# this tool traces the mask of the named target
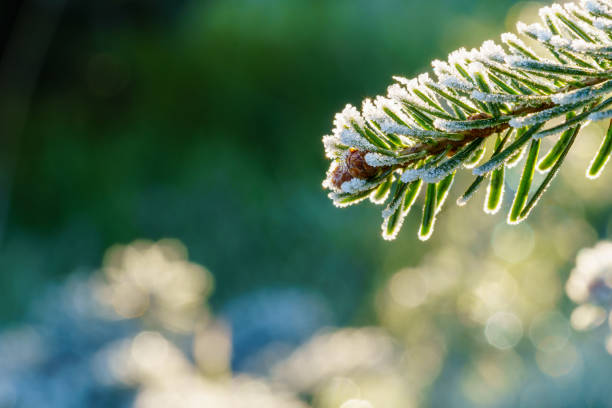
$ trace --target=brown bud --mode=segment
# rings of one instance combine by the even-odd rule
[[[344,166],[338,166],[332,173],[331,178],[331,182],[336,188],[341,189],[341,187],[343,183],[352,179],[352,176]]]
[[[358,151],[360,150],[351,149],[348,154],[346,158],[346,163],[348,170],[351,176],[362,179],[367,179],[377,174],[379,169],[375,167],[368,165],[365,159],[366,152]]]
[[[468,120],[472,121],[474,120],[478,120],[489,119],[493,117],[489,114],[484,112],[480,112],[480,113],[473,114],[468,117]]]

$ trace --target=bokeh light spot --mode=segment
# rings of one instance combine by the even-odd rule
[[[535,236],[531,227],[525,222],[518,225],[510,227],[504,223],[497,225],[493,233],[492,246],[495,254],[500,258],[508,262],[517,263],[529,257],[534,248],[535,242]]]
[[[545,351],[555,351],[564,347],[567,343],[570,333],[569,324],[566,318],[560,313],[555,311],[544,313],[539,315],[532,321],[529,332],[529,336],[534,345],[539,349]]]
[[[427,296],[427,285],[418,269],[405,269],[396,273],[391,279],[389,285],[389,290],[393,300],[402,306],[409,308],[416,307],[425,301]]]
[[[489,318],[485,327],[485,335],[489,343],[493,346],[500,349],[508,349],[514,347],[520,340],[523,334],[523,328],[521,320],[514,314],[505,312],[498,312]]]

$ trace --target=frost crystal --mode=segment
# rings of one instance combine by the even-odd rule
[[[596,18],[594,21],[594,26],[597,28],[604,30],[611,30],[612,28],[612,20],[610,20],[602,18]]]
[[[488,121],[484,120],[480,121],[475,121],[471,120],[463,121],[461,120],[455,121],[440,119],[436,119],[434,122],[434,126],[439,129],[449,132],[453,132],[458,133],[469,131],[475,129],[483,129],[491,127],[493,124]]]
[[[338,135],[341,142],[347,146],[356,148],[362,150],[372,150],[376,148],[362,136],[355,131],[351,129],[342,129]]]
[[[450,65],[446,62],[439,60],[434,60],[431,64],[434,72],[435,74],[438,78],[440,80],[445,76],[451,75],[453,72],[453,70]]]
[[[342,152],[340,141],[336,136],[327,135],[323,137],[323,141],[325,152],[326,157],[332,159],[334,158]]]
[[[552,96],[552,101],[558,104],[563,105],[574,104],[582,101],[591,99],[598,95],[607,93],[612,91],[612,83],[608,82],[602,86],[588,87],[580,89],[567,93],[563,93]]]
[[[399,83],[404,85],[408,88],[413,88],[417,86],[419,82],[415,79],[410,79],[400,76],[393,76],[392,78]]]
[[[352,178],[352,179],[343,183],[341,187],[342,191],[348,193],[353,194],[363,190],[366,185],[367,184],[365,180],[356,178]]]
[[[451,65],[463,64],[467,64],[477,59],[479,55],[478,51],[474,49],[468,51],[464,48],[457,49],[459,50],[454,51],[449,54],[448,60]]]
[[[427,183],[435,183],[441,180],[454,170],[456,166],[449,168],[446,166],[442,166],[438,167],[435,167],[428,170],[421,175],[422,180]]]
[[[473,62],[468,65],[467,69],[469,73],[473,75],[481,73],[485,71],[485,68],[483,64],[479,62]]]
[[[361,202],[367,199],[367,195],[357,199],[347,200],[343,199],[347,196],[343,193],[331,192],[327,195],[332,201],[335,207],[344,208]]]
[[[551,45],[552,45],[559,48],[566,48],[571,46],[572,42],[569,40],[558,35],[553,35],[549,41]],[[584,42],[583,40],[580,41]]]
[[[401,113],[401,106],[396,101],[378,96],[374,104],[369,100],[365,100],[363,108],[365,117],[377,123],[383,132],[390,133],[395,133],[403,135],[409,135],[411,130],[408,126],[404,125],[411,123],[411,120]],[[405,124],[398,123],[385,112],[385,109],[392,111],[394,115],[405,123]]]
[[[402,201],[401,199],[397,199],[399,200],[395,200],[388,205],[382,212],[382,217],[385,218],[389,218],[399,207]]]
[[[430,77],[428,73],[424,73],[418,76],[418,81],[420,85],[424,86],[432,83],[433,82]]]
[[[461,151],[437,166],[433,167],[424,168],[421,177],[424,182],[431,183],[435,183],[440,181],[451,173],[481,145],[482,139],[473,142]]]
[[[408,91],[407,89],[398,84],[394,84],[390,86],[389,86],[387,90],[387,95],[388,93],[389,98],[397,100],[410,100],[414,98]]]
[[[334,124],[336,128],[352,127],[354,122],[360,127],[364,127],[365,123],[358,110],[354,106],[347,104],[343,111],[339,113],[335,116]]]
[[[389,234],[388,229],[388,224],[390,220],[390,217],[385,218],[381,226],[382,228],[382,236],[384,240],[390,241],[395,239],[399,233],[404,222],[405,218],[405,214],[398,214],[398,218],[399,217],[396,221],[395,228]]]
[[[511,56],[507,56],[505,62],[509,65],[516,68],[528,68],[538,63],[538,61],[521,56],[517,55],[509,55]]]
[[[423,170],[421,169],[405,169],[401,177],[401,181],[404,183],[409,183],[418,179],[419,179],[423,172]]]
[[[533,52],[529,50],[529,49],[525,43],[514,34],[512,33],[505,33],[501,35],[501,37],[502,41],[510,46],[517,46],[521,48],[530,51],[533,55]]]
[[[491,59],[497,62],[504,62],[505,56],[506,55],[502,47],[496,44],[493,41],[489,40],[484,42],[480,49],[480,53],[487,58]]]
[[[376,167],[391,166],[398,163],[397,159],[378,153],[367,153],[365,156],[366,163],[371,166]]]
[[[538,102],[542,102],[546,101],[546,97],[532,97],[524,95],[520,95],[497,93],[489,93],[478,91],[474,91],[471,93],[471,97],[482,102],[503,103],[521,103]]]
[[[504,43],[512,42],[522,45],[524,44],[515,34],[508,32],[501,34],[501,38]]]
[[[552,36],[551,32],[538,23],[530,24],[532,25],[527,25],[521,22],[517,23],[517,29],[519,32],[535,38],[542,42],[546,42],[550,40]]]
[[[593,0],[587,0],[581,2],[584,8],[591,13],[600,15],[603,14],[612,14],[612,11],[606,5],[601,3],[601,2]]]
[[[468,82],[456,76],[446,75],[440,78],[440,83],[443,87],[452,88],[468,92],[474,89],[474,86]]]
[[[566,111],[560,107],[556,107],[546,110],[532,114],[521,117],[514,118],[510,120],[509,125],[514,128],[521,128],[527,126],[529,126],[546,121]]]
[[[588,119],[592,121],[597,121],[605,119],[612,118],[612,110],[604,110],[606,111],[596,112],[589,115]]]

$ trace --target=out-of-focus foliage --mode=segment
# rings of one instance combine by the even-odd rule
[[[571,318],[572,326],[577,330],[587,330],[600,326],[607,318],[612,327],[612,290],[612,243],[608,241],[598,242],[595,247],[582,249],[578,254],[575,267],[571,272],[566,284],[567,296],[580,305],[572,313]],[[606,347],[612,355],[612,336],[608,336]]]
[[[610,406],[608,381],[612,368],[600,333],[582,337],[571,330],[569,321],[561,311],[556,310],[562,290],[545,299],[537,293],[542,284],[525,278],[540,271],[549,279],[547,287],[560,287],[557,274],[524,262],[519,273],[490,258],[479,264],[473,256],[462,257],[448,248],[434,253],[417,268],[401,268],[382,284],[376,294],[377,316],[370,327],[324,328],[299,345],[275,343],[250,354],[260,365],[250,365],[248,373],[232,370],[231,363],[237,347],[251,339],[236,337],[226,317],[210,314],[207,305],[213,276],[204,268],[187,260],[185,247],[175,240],[164,240],[156,243],[140,241],[108,250],[103,269],[88,276],[78,274],[37,302],[28,323],[5,330],[0,335],[0,406],[17,407],[133,406],[138,408],[175,407],[284,407],[293,408],[460,406],[510,407],[571,406]],[[573,298],[580,277],[588,267],[609,265],[612,261],[608,243],[601,243],[593,250],[581,251],[574,274],[568,282],[568,291]],[[284,305],[297,321],[312,318],[308,307]],[[257,314],[243,308],[252,320],[261,321],[260,331],[275,326],[266,323],[266,313]],[[607,273],[605,268],[597,268],[602,278]],[[268,302],[278,301],[273,294],[268,294]],[[600,296],[601,289],[592,289],[593,296]],[[581,322],[572,316],[572,326]]]
[[[609,406],[610,359],[605,347],[606,328],[589,331],[571,330],[573,303],[563,292],[577,252],[611,236],[610,174],[585,184],[584,170],[598,146],[599,125],[587,128],[543,202],[546,208],[516,228],[482,215],[479,196],[462,211],[448,212],[437,225],[438,233],[425,245],[409,234],[390,244],[377,239],[379,214],[364,207],[337,212],[321,192],[320,175],[326,168],[319,141],[334,113],[349,100],[355,103],[384,89],[392,74],[412,75],[458,46],[472,46],[511,28],[518,19],[528,22],[541,3],[479,0],[289,1],[271,0],[68,2],[44,64],[18,150],[7,219],[0,248],[0,394],[8,407],[151,406],[179,389],[186,398],[229,398],[230,393],[296,406],[363,408],[367,407],[558,406]],[[116,247],[142,237],[175,240]],[[508,171],[508,185],[516,185],[520,174]],[[99,272],[105,249],[112,247]]]

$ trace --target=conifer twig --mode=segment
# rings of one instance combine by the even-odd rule
[[[424,73],[413,80],[394,76],[396,83],[388,88],[387,95],[364,100],[361,111],[349,105],[335,117],[333,134],[323,138],[326,155],[332,161],[323,185],[336,206],[345,207],[369,198],[375,204],[387,204],[383,211],[383,238],[394,239],[424,182],[426,192],[419,239],[427,239],[432,234],[436,216],[446,199],[457,169],[469,168],[476,177],[457,203],[463,206],[491,173],[485,208],[486,213],[494,213],[500,208],[504,185],[503,168],[514,166],[525,150],[529,152],[508,221],[515,224],[526,218],[559,170],[579,131],[587,122],[612,118],[612,0],[583,0],[580,5],[570,3],[541,8],[540,15],[544,24],[517,24],[518,33],[540,45],[541,50],[535,51],[516,35],[507,32],[501,36],[504,47],[488,40],[478,49],[461,49],[451,53],[446,61],[435,60],[432,64],[436,80]],[[591,178],[600,174],[612,151],[612,130],[609,130],[587,174]],[[550,152],[538,163],[540,138],[562,134]],[[535,168],[549,174],[529,199]],[[486,139],[498,134],[493,153],[485,159]],[[562,123],[554,126],[548,125],[552,119],[563,119]]]

